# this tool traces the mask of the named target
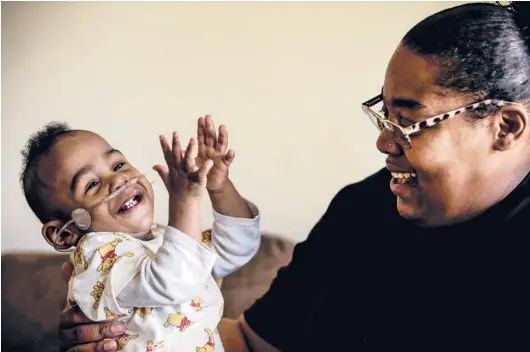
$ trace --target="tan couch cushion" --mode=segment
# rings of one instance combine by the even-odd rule
[[[257,254],[248,264],[224,279],[221,288],[225,301],[224,317],[235,318],[238,316],[258,298],[262,296],[268,289],[272,281],[276,276],[278,270],[290,262],[294,246],[293,244],[281,238],[269,236],[262,237],[260,249]]]
[[[60,313],[65,305],[65,301],[67,286],[63,281],[60,274],[60,268],[63,262],[69,258],[65,255],[34,254],[7,254],[2,256],[2,350],[9,351],[37,351],[42,352],[57,351],[57,327]],[[259,252],[253,260],[247,265],[223,280],[222,291],[225,298],[225,305],[224,316],[229,317],[236,317],[267,290],[278,269],[290,261],[294,245],[288,241],[269,235],[263,235]]]

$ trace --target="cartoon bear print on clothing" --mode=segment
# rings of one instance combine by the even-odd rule
[[[118,260],[123,256],[128,257],[132,257],[134,254],[130,252],[127,252],[121,255],[117,255],[116,250],[116,246],[124,240],[120,238],[118,238],[108,243],[101,247],[97,249],[102,259],[101,263],[98,267],[97,271],[109,271],[116,262]]]
[[[204,345],[200,347],[196,347],[196,352],[213,352],[215,349],[215,341],[213,335],[213,333],[211,329],[206,328],[205,331],[207,333],[208,337],[208,341]]]
[[[116,340],[119,346],[120,351],[121,350],[128,344],[130,340],[137,339],[139,335],[137,334],[135,335],[125,334],[121,336]]]
[[[111,320],[119,318],[126,316],[126,314],[116,314],[112,312],[106,307],[104,309],[106,317],[107,320]]]
[[[206,230],[201,233],[201,242],[205,245],[209,247],[211,247],[211,243],[212,239],[211,230]]]
[[[135,308],[134,310],[135,314],[136,314],[141,317],[144,318],[152,313],[153,309],[152,307],[144,307],[140,308]]]
[[[85,236],[81,238],[81,239],[78,243],[75,250],[73,254],[73,262],[74,266],[82,265],[85,271],[88,267],[88,263],[84,258],[84,253],[83,246],[86,241],[87,236]],[[76,273],[74,269],[73,274]]]
[[[163,345],[164,341],[161,341],[155,342],[152,340],[148,340],[146,344],[146,352],[152,352],[159,349],[163,347]]]
[[[176,327],[182,332],[184,331],[193,324],[187,317],[187,316],[180,312],[170,313],[163,327],[167,328],[171,326],[175,326]]]
[[[105,286],[104,285],[101,281],[97,281],[95,286],[93,286],[93,290],[90,294],[93,298],[94,296],[94,302],[93,307],[94,309],[98,309],[99,305],[104,289]]]
[[[197,296],[192,300],[190,304],[193,309],[197,312],[201,310],[202,310],[202,305],[204,302],[204,301],[201,297]]]
[[[211,249],[212,235],[212,230],[206,230],[201,233],[201,242],[208,247],[210,247]],[[220,288],[222,284],[222,279],[218,279],[220,280],[216,280],[216,282]],[[207,285],[205,285],[205,288],[208,289]]]
[[[69,299],[79,295],[78,305],[85,310],[88,317],[95,321],[115,320],[124,322],[126,326],[126,334],[119,338],[119,348],[124,351],[139,352],[162,352],[175,348],[191,352],[211,352],[222,349],[221,341],[216,327],[223,312],[223,297],[216,281],[214,256],[205,246],[215,246],[216,238],[212,238],[208,230],[204,235],[204,243],[192,242],[189,247],[183,245],[183,250],[197,251],[203,261],[215,269],[201,270],[203,264],[197,268],[197,272],[207,274],[204,281],[198,282],[197,287],[186,294],[184,301],[161,305],[150,297],[146,298],[140,295],[148,292],[139,291],[137,304],[123,303],[120,299],[120,292],[126,292],[127,286],[136,277],[143,264],[151,258],[157,259],[157,249],[163,242],[165,233],[174,234],[163,226],[154,230],[154,240],[145,243],[126,234],[122,235],[111,232],[93,233],[87,234],[87,240],[76,256],[76,264],[77,278],[69,282]],[[184,241],[189,241],[185,234],[181,234]],[[88,264],[85,270],[83,259]]]

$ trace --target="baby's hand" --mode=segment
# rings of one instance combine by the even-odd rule
[[[194,138],[191,139],[184,153],[182,151],[178,134],[174,131],[173,135],[172,148],[168,144],[167,140],[164,136],[160,136],[160,142],[161,146],[167,166],[155,165],[153,168],[161,177],[168,191],[171,198],[178,199],[184,202],[191,200],[196,200],[200,199],[202,191],[206,184],[206,176],[212,167],[213,161],[206,159],[199,168],[195,163],[197,151],[197,144]]]
[[[160,142],[168,168],[160,165],[153,166],[155,170],[159,173],[169,193],[169,214],[168,225],[199,241],[201,240],[200,221],[200,211],[199,206],[201,194],[206,184],[206,176],[214,163],[210,160],[206,160],[200,168],[195,164],[195,160],[197,152],[197,142],[192,138],[183,156],[178,134],[174,131],[172,147],[171,149],[165,137],[160,136]]]
[[[209,114],[204,117],[200,117],[198,121],[197,136],[199,148],[197,161],[199,165],[204,165],[205,161],[209,160],[213,160],[213,166],[207,176],[207,182],[206,187],[209,191],[216,192],[222,191],[227,184],[229,171],[229,167],[235,157],[235,153],[231,150],[227,151],[228,143],[228,134],[225,126],[220,126],[218,137],[215,129],[212,118]]]

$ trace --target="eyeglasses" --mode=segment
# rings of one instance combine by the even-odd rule
[[[435,116],[414,124],[405,127],[391,121],[384,116],[383,105],[383,97],[381,94],[363,103],[362,108],[364,112],[381,132],[386,129],[390,131],[395,141],[405,148],[411,148],[411,136],[427,128],[432,127],[446,120],[459,115],[465,112],[473,112],[491,106],[498,108],[505,105],[520,105],[517,103],[492,99],[477,102],[461,108]]]

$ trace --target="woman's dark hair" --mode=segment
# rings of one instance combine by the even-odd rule
[[[512,2],[507,5],[488,3],[470,3],[447,9],[426,18],[410,30],[401,42],[411,50],[434,59],[442,65],[442,71],[436,83],[442,87],[453,89],[465,94],[469,94],[477,99],[499,99],[511,101],[523,101],[530,100],[530,2]]]

